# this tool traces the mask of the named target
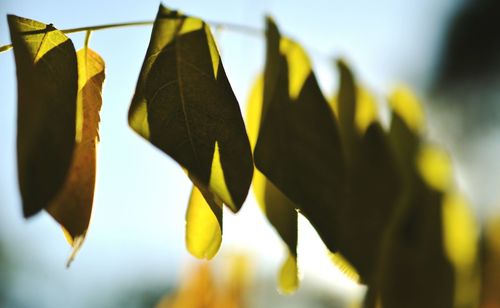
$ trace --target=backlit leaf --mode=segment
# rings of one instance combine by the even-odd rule
[[[73,248],[73,252],[68,261],[68,266],[81,246],[85,237],[88,228],[92,210],[96,175],[96,147],[98,140],[99,113],[102,103],[102,87],[105,76],[104,71],[105,67],[103,59],[95,52],[88,48],[83,48],[77,52],[78,66],[78,85],[76,135],[76,142],[71,165],[68,176],[62,188],[47,208],[52,217],[61,224],[68,236],[69,241]]]
[[[465,198],[457,192],[448,191],[443,199],[442,208],[443,226],[444,248],[446,255],[453,265],[455,276],[454,307],[478,307],[480,291],[480,277],[478,269],[478,228],[474,219],[475,218],[469,205]]]
[[[343,138],[344,149],[347,160],[349,160],[351,156],[351,152],[354,146],[354,142],[358,140],[355,123],[357,104],[357,90],[353,74],[344,61],[338,60],[337,65],[340,75],[340,82],[337,101],[338,119],[341,134]]]
[[[446,191],[451,186],[452,180],[451,162],[446,153],[436,146],[427,145],[427,146],[422,147],[417,155],[417,167],[420,174],[429,185],[439,191]]]
[[[61,188],[66,179],[72,158],[75,141],[75,123],[78,82],[77,61],[75,50],[71,41],[63,33],[52,26],[28,19],[8,14],[8,20],[16,63],[18,87],[17,151],[18,175],[25,218],[31,216],[47,206],[54,198]]]
[[[280,270],[278,278],[278,282],[279,288],[281,293],[286,294],[291,294],[295,292],[298,287],[299,283],[299,276],[297,264],[297,257],[293,255],[289,254],[288,255]]]
[[[269,221],[274,227],[288,247],[287,252],[287,258],[282,266],[278,279],[280,291],[287,294],[293,293],[298,286],[299,282],[296,256],[297,258],[297,213],[295,204],[287,197],[258,170],[255,168],[253,176],[253,190],[259,205]],[[249,139],[253,149],[256,143],[261,119],[263,103],[263,78],[259,77],[253,87],[247,107],[247,127]]]
[[[193,186],[186,214],[186,245],[189,252],[194,256],[200,259],[210,259],[214,257],[220,247],[222,239],[222,204],[217,204],[209,198],[205,198],[199,189]],[[211,200],[210,204],[205,200]]]
[[[129,124],[137,132],[175,160],[188,171],[190,177],[200,189],[207,191],[213,200],[220,200],[235,212],[239,210],[247,195],[252,177],[253,167],[251,151],[238,103],[228,81],[216,46],[208,25],[198,18],[190,17],[160,6],[153,29],[150,43],[129,112]]]
[[[348,188],[344,206],[338,206],[339,226],[338,225],[339,242],[338,249],[343,257],[358,271],[361,281],[370,285],[374,280],[375,270],[379,260],[382,243],[386,230],[394,214],[401,191],[400,186],[400,181],[394,154],[386,134],[378,121],[375,102],[366,89],[357,85],[353,74],[344,61],[338,61],[338,67],[340,75],[340,82],[337,99],[339,124],[340,123],[343,148],[347,158],[346,163]]]
[[[376,121],[376,112],[366,96],[362,96],[364,102],[357,107],[356,88],[353,75],[343,62],[339,62],[341,77],[338,112],[342,122],[340,135],[333,112],[324,98],[313,75],[307,56],[299,45],[290,40],[277,44],[280,36],[276,27],[269,19],[267,34],[268,46],[264,85],[264,97],[262,121],[255,151],[256,166],[266,175],[268,179],[290,198],[316,229],[328,248],[334,253],[340,252],[347,262],[343,262],[346,268],[354,267],[353,272],[359,271],[362,280],[370,283],[378,260],[382,238],[389,222],[399,194],[398,176],[391,147],[381,126]],[[357,108],[363,116],[359,121],[364,123],[357,127]],[[301,90],[296,94],[297,84]]]
[[[345,276],[353,281],[359,282],[360,278],[359,274],[353,266],[339,253],[330,253],[329,256],[334,264],[336,265],[337,269],[339,269]]]
[[[443,221],[441,207],[443,194],[432,189],[417,178],[411,185],[411,191],[405,194],[395,219],[389,230],[386,245],[383,250],[382,261],[379,270],[379,295],[383,308],[400,307],[452,307],[454,298],[454,275],[453,268],[444,251],[443,233]]]
[[[297,235],[297,213],[295,204],[286,197],[273,183],[269,181],[258,169],[254,170],[253,189],[258,203],[261,208],[287,245],[291,254],[296,255]],[[260,77],[255,84],[248,103],[247,116],[247,128],[250,141],[253,149],[257,140],[261,115],[263,98],[263,81]]]
[[[419,120],[414,117],[416,110],[421,110],[417,100],[408,100],[407,94],[403,100],[392,98],[392,119],[390,131],[390,139],[397,156],[399,165],[403,175],[402,184],[403,192],[396,211],[387,233],[379,266],[377,283],[369,293],[368,301],[373,301],[377,296],[382,307],[452,307],[454,303],[455,281],[455,274],[452,262],[445,251],[445,217],[443,217],[443,201],[445,197],[442,190],[437,190],[428,175],[436,172],[429,170],[433,164],[425,161],[429,157],[433,163],[437,159],[427,152],[422,159],[419,153],[425,153],[422,149],[421,134],[424,128],[417,123],[423,123],[423,116],[418,116]],[[427,165],[424,169],[421,165]]]
[[[267,24],[267,56],[264,74],[264,89],[260,128],[254,152],[256,166],[267,178],[272,183],[292,201],[309,220],[330,249],[337,247],[335,228],[338,218],[334,210],[341,202],[344,189],[344,178],[343,161],[338,133],[334,116],[320,90],[306,54],[298,44],[289,39],[283,41],[276,26],[269,18]]]

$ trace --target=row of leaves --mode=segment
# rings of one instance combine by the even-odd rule
[[[425,122],[419,103],[407,89],[399,89],[390,97],[391,121],[387,130],[379,123],[375,99],[357,83],[345,62],[339,61],[340,86],[336,97],[329,103],[321,92],[307,55],[298,43],[281,35],[273,21],[268,18],[266,33],[267,49],[264,73],[257,81],[249,98],[246,128],[239,106],[226,75],[209,26],[200,19],[184,15],[160,6],[129,112],[129,124],[135,131],[178,162],[194,184],[186,213],[186,242],[188,250],[196,257],[210,259],[218,252],[222,238],[222,206],[238,212],[245,200],[252,182],[258,203],[287,246],[288,254],[279,275],[280,288],[288,294],[298,287],[297,244],[297,223],[298,211],[309,220],[331,253],[332,260],[350,276],[370,286],[365,303],[369,307],[451,307],[455,305],[473,305],[478,296],[478,284],[463,283],[473,278],[477,281],[476,229],[465,201],[454,189],[449,159],[442,151],[424,142]],[[104,61],[86,45],[77,53],[70,39],[51,25],[11,15],[8,19],[17,67],[18,87],[18,171],[24,214],[29,217],[44,209],[61,224],[75,252],[80,248],[89,225],[95,181],[95,158],[102,84],[104,80]]]

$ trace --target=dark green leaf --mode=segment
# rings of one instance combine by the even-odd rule
[[[260,171],[256,170],[254,172],[253,187],[257,201],[271,223],[276,229],[288,247],[291,254],[296,255],[297,235],[297,215],[295,204],[280,191],[272,182],[268,181]],[[254,85],[247,107],[247,125],[248,135],[253,148],[256,142],[261,122],[261,118],[263,106],[263,79],[259,78]]]
[[[154,25],[150,43],[129,112],[129,123],[134,130],[174,159],[189,172],[190,177],[196,179],[196,184],[205,186],[204,189],[214,195],[214,199],[220,199],[235,212],[239,210],[247,195],[252,178],[253,166],[250,147],[241,115],[240,108],[228,81],[208,25],[199,19],[182,15],[161,5]]]
[[[18,86],[17,156],[18,164],[18,174],[24,214],[28,218],[47,206],[61,188],[66,178],[71,162],[75,140],[75,125],[76,103],[78,80],[76,53],[72,43],[63,33],[53,27],[36,21],[15,16],[7,15],[16,63]]]
[[[445,253],[443,240],[442,193],[431,189],[418,178],[411,185],[411,190],[405,194],[393,223],[388,231],[387,240],[383,250],[379,272],[378,286],[379,290],[378,296],[384,308],[399,307],[453,307],[454,275],[453,268]]]
[[[417,160],[421,147],[421,132],[423,128],[423,121],[419,104],[406,94],[397,98],[391,98],[392,113],[393,117],[391,123],[390,140],[396,154],[398,164],[403,176],[401,183],[402,193],[390,225],[385,236],[385,240],[381,252],[376,281],[370,287],[367,298],[367,307],[377,307],[377,301],[383,307],[453,307],[455,279],[452,265],[445,251],[444,242],[443,209],[442,211],[444,193],[430,186],[421,175],[417,169]]]
[[[339,235],[341,242],[338,249],[344,256],[358,271],[363,282],[369,284],[373,282],[384,236],[396,209],[401,193],[400,176],[395,159],[395,154],[384,130],[378,122],[376,113],[368,118],[369,123],[362,123],[360,115],[368,114],[371,109],[376,109],[375,103],[365,91],[357,86],[353,74],[344,61],[339,61],[340,83],[338,95],[338,116],[341,127],[343,147],[347,156],[348,188],[345,206],[339,208]]]
[[[369,284],[373,281],[376,267],[379,260],[381,247],[385,233],[394,214],[401,192],[400,177],[394,161],[394,155],[382,127],[375,122],[368,127],[366,132],[361,138],[357,147],[353,153],[352,165],[349,174],[350,189],[346,198],[346,207],[340,208],[338,214],[341,219],[339,223],[339,235],[340,239],[339,250],[358,271],[363,282]]]
[[[298,214],[296,210],[296,205],[287,197],[271,182],[258,170],[254,170],[253,181],[253,189],[257,202],[268,219],[288,247],[288,257],[282,267],[279,277],[279,286],[282,293],[292,293],[298,288],[297,251],[297,224]],[[252,147],[254,149],[260,127],[263,105],[263,79],[259,77],[253,87],[247,106],[247,126],[248,134]]]
[[[355,146],[354,144],[359,138],[356,131],[355,118],[357,107],[357,90],[353,75],[348,66],[344,62],[339,60],[337,65],[340,75],[340,82],[338,94],[338,120],[341,134],[343,138],[344,148],[347,160],[350,160],[352,148]]]
[[[341,77],[338,105],[341,133],[339,134],[336,120],[318,86],[308,62],[297,56],[298,52],[284,44],[275,25],[268,20],[268,46],[264,86],[264,99],[261,127],[255,151],[256,165],[277,188],[293,201],[316,229],[331,252],[339,253],[350,263],[358,270],[362,280],[368,283],[372,281],[379,255],[383,237],[393,214],[400,191],[398,174],[394,161],[394,155],[385,133],[374,117],[371,123],[363,123],[363,130],[357,126],[357,112],[363,111],[357,104],[357,90],[352,73],[343,62],[339,62]],[[349,158],[344,160],[344,153]],[[297,90],[298,83],[301,87]]]
[[[289,40],[283,41],[275,24],[268,18],[267,27],[267,56],[264,80],[264,98],[261,125],[254,153],[257,168],[281,191],[292,201],[311,222],[329,248],[334,251],[338,246],[338,238],[334,230],[338,218],[334,209],[343,202],[345,180],[340,140],[334,116],[320,90],[307,57],[299,45]]]

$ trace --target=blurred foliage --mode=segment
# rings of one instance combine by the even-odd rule
[[[293,293],[299,286],[300,253],[297,249],[297,219],[299,214],[307,218],[326,246],[334,266],[368,287],[364,307],[499,307],[499,224],[493,221],[481,232],[468,201],[457,187],[449,154],[427,138],[426,120],[420,101],[408,87],[398,86],[386,100],[390,118],[387,126],[380,119],[380,102],[356,78],[345,60],[338,60],[339,89],[329,101],[322,93],[305,49],[297,42],[281,34],[271,17],[266,20],[266,64],[250,95],[245,128],[239,105],[227,77],[209,26],[201,19],[184,15],[160,5],[149,45],[129,111],[129,123],[132,129],[179,163],[194,184],[186,214],[186,245],[189,252],[199,259],[212,259],[222,243],[222,209],[225,205],[236,214],[244,203],[251,184],[261,209],[282,239],[288,253],[277,276],[281,293]],[[44,208],[62,225],[74,249],[70,261],[83,241],[90,220],[95,181],[95,156],[102,84],[104,80],[104,61],[88,47],[89,31],[84,49],[76,53],[70,39],[50,25],[10,15],[9,23],[17,69],[18,87],[18,172],[24,212],[28,218]],[[215,278],[206,262],[199,266],[173,294],[168,294],[158,303],[158,307],[242,307],[251,280],[248,260],[235,256],[226,275]]]
[[[156,306],[158,308],[213,308],[228,308],[245,307],[245,300],[246,292],[249,287],[251,276],[249,260],[243,255],[236,255],[228,259],[228,264],[226,271],[223,275],[218,275],[216,280],[208,263],[202,263],[197,266],[191,268],[191,273],[182,280],[178,290],[173,294],[169,294],[162,298]]]

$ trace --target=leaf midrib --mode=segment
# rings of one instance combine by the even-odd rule
[[[183,84],[182,77],[181,64],[182,60],[179,52],[180,48],[179,49],[180,42],[177,36],[176,38],[175,36],[174,41],[176,58],[177,82],[179,93],[180,99],[186,127],[188,138],[196,161],[198,164],[199,159],[195,148],[187,112],[187,108],[183,91]],[[183,25],[180,23],[179,28]]]

